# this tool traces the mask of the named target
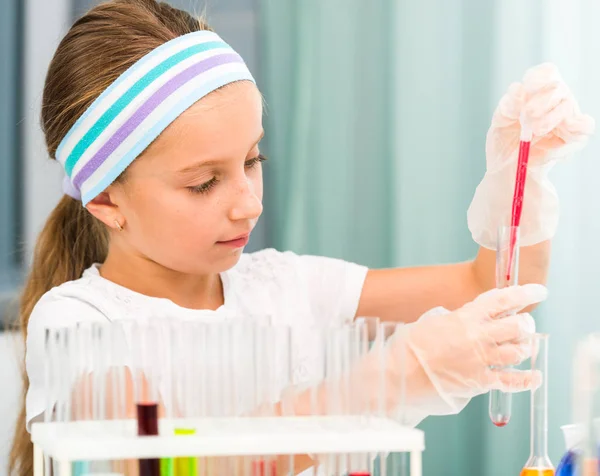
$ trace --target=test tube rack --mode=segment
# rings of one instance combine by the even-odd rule
[[[400,452],[410,454],[410,476],[422,476],[422,453],[424,449],[424,433],[420,430],[404,426],[389,418],[355,416],[309,416],[305,417],[245,417],[186,419],[161,419],[159,425],[159,436],[136,436],[136,420],[115,420],[33,423],[31,436],[34,447],[34,476],[44,476],[44,457],[50,457],[58,466],[58,476],[72,476],[72,462],[154,458],[224,456],[319,454],[372,453]],[[196,428],[196,434],[183,437],[173,435],[173,429],[181,426]]]

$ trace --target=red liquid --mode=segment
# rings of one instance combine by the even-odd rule
[[[154,403],[141,403],[137,405],[137,411],[138,433],[139,436],[154,436],[158,435],[158,404]],[[160,459],[139,459],[139,466],[140,476],[160,476]]]
[[[265,473],[265,460],[256,460],[252,462],[252,476],[267,476]],[[277,476],[277,462],[273,460],[268,463],[270,463],[270,476]]]
[[[492,420],[492,423],[497,427],[502,427],[506,426],[509,422],[510,420],[510,416],[504,415],[496,415],[497,418]]]
[[[350,475],[348,476],[371,476],[371,473],[369,472],[353,472],[348,474]]]
[[[520,226],[520,222],[522,211],[524,192],[527,173],[527,167],[531,142],[520,141],[520,145],[515,186],[512,206],[511,227],[516,227]],[[507,281],[510,281],[511,271],[514,252],[514,248],[516,244],[516,233],[514,229],[511,232],[509,258],[507,276],[506,275]]]
[[[552,469],[525,468],[521,471],[520,476],[554,476],[555,474],[554,470]]]
[[[137,407],[138,435],[141,436],[153,436],[158,435],[158,403],[139,403]]]

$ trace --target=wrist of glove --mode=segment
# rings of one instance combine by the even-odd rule
[[[481,246],[491,250],[497,250],[498,225],[510,225],[513,195],[510,191],[514,189],[517,163],[515,162],[495,172],[487,172],[477,188],[472,202],[468,210],[467,219],[469,229],[475,242]],[[528,169],[524,194],[523,205],[520,227],[520,246],[530,246],[551,239],[555,234],[558,226],[560,210],[558,196],[555,188],[547,175],[554,164],[551,163]]]
[[[558,196],[548,177],[548,172],[556,162],[566,159],[585,146],[595,127],[594,119],[582,113],[572,93],[561,77],[556,67],[551,64],[542,64],[527,71],[522,82],[512,84],[496,108],[486,140],[486,173],[476,192],[468,212],[468,225],[475,242],[488,249],[496,250],[497,232],[499,225],[510,225],[510,220],[519,152],[520,136],[523,122],[532,134],[521,221],[520,240],[522,246],[529,246],[552,238],[556,232],[559,215]]]

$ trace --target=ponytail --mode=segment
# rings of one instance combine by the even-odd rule
[[[83,207],[80,202],[65,195],[51,214],[38,238],[35,248],[32,265],[20,300],[19,313],[20,328],[24,339],[26,338],[28,322],[34,306],[43,295],[54,287],[81,277],[83,271],[96,262],[103,262],[107,256],[108,238],[106,228]],[[22,369],[23,391],[20,409],[16,424],[15,437],[9,460],[9,474],[21,476],[33,475],[33,460],[32,445],[26,427],[26,418],[25,395],[29,384],[23,361]]]

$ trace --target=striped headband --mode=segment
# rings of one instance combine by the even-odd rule
[[[244,80],[255,81],[241,57],[214,32],[200,31],[181,36],[160,46],[139,60],[119,77],[111,86],[100,95],[76,122],[61,142],[56,152],[56,158],[67,172],[62,186],[65,193],[82,201],[84,206],[108,187],[158,136],[174,120],[197,101],[211,92],[229,83]]]

